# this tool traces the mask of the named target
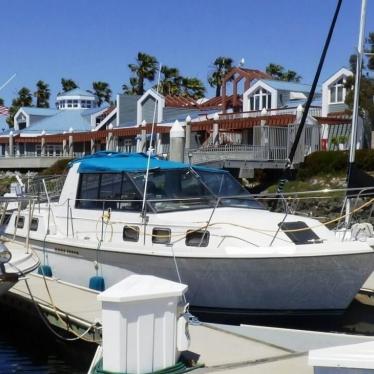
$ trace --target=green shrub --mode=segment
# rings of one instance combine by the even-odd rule
[[[305,158],[304,162],[300,167],[297,173],[297,179],[303,179],[316,176],[333,175],[345,174],[347,172],[349,155],[349,151],[318,151],[320,152],[315,152]],[[364,171],[374,171],[374,150],[368,149],[356,150],[356,160],[355,160],[357,167]]]
[[[71,161],[71,159],[63,159],[56,161],[53,165],[46,169],[40,174],[43,175],[54,175],[63,174],[65,171],[66,173],[66,168],[69,161]]]
[[[320,152],[315,152],[305,158],[304,162],[299,169],[297,175],[297,179],[302,179],[309,178],[314,176],[332,174],[332,175],[341,174],[346,172],[348,163],[348,151],[318,151]]]

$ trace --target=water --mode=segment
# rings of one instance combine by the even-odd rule
[[[54,337],[41,321],[27,313],[22,313],[15,310],[2,304],[0,308],[0,319],[1,323],[0,334],[0,374],[12,373],[65,374],[82,374],[87,372],[96,348],[94,344],[83,342],[65,342]]]
[[[269,314],[255,315],[240,313],[228,315],[201,311],[191,308],[191,312],[204,322],[208,322],[237,325],[244,324],[285,328],[325,332],[333,332],[351,334],[374,336],[374,306],[370,306],[362,304],[354,300],[346,311],[341,314],[335,314],[333,313],[322,315],[274,315]]]
[[[96,348],[94,344],[83,342],[65,342],[54,337],[41,321],[31,313],[18,311],[14,308],[2,303],[0,307],[0,319],[1,323],[0,334],[0,374],[14,373],[63,374],[80,374],[87,373]],[[202,321],[232,324],[244,323],[249,324],[291,328],[330,332],[341,332],[353,334],[374,335],[374,307],[366,306],[354,301],[344,314],[340,315],[310,316],[255,316],[238,314],[230,316],[199,312],[195,313]]]

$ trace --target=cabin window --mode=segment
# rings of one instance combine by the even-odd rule
[[[89,174],[81,174],[76,207],[83,209],[107,209],[127,211],[141,211],[142,200],[140,195],[136,188],[126,174],[120,173],[91,173]]]
[[[340,103],[344,102],[345,98],[345,90],[344,83],[345,83],[343,78],[341,78],[341,79],[334,83],[330,88],[330,103]]]
[[[152,242],[156,244],[169,244],[171,240],[171,230],[166,228],[154,228],[152,232]]]
[[[209,243],[209,238],[210,236],[209,231],[202,230],[196,231],[192,230],[188,230],[186,236],[186,241],[185,239],[186,246],[207,247]]]
[[[124,241],[137,242],[139,239],[139,227],[135,226],[124,226],[123,231],[123,239]]]
[[[33,231],[37,231],[38,229],[38,220],[39,222],[38,218],[32,218],[30,226],[30,230]]]
[[[20,229],[22,229],[24,226],[25,217],[24,216],[20,216],[18,219],[18,220],[17,222],[17,218],[16,216],[15,222],[15,226]]]
[[[109,200],[106,206],[114,205],[112,207],[114,208],[116,204],[115,200],[121,200],[121,194],[122,174],[115,174],[109,173],[107,174],[102,174],[100,187],[99,198],[101,200]]]
[[[76,206],[77,208],[88,209],[97,209],[99,206],[99,202],[97,201],[98,197],[100,181],[100,174],[93,173],[91,174],[81,174],[80,180],[79,191]]]

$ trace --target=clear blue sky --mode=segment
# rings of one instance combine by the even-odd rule
[[[312,81],[319,57],[336,4],[336,0],[239,0],[235,1],[219,0],[146,0],[140,1],[100,0],[2,0],[0,24],[1,45],[0,62],[0,85],[15,72],[17,77],[0,94],[8,105],[21,87],[25,86],[34,91],[36,81],[41,79],[50,84],[52,95],[51,105],[60,87],[61,77],[74,79],[82,89],[89,89],[93,80],[101,80],[109,82],[114,93],[120,92],[122,84],[128,81],[129,74],[128,63],[132,63],[137,52],[142,51],[155,55],[163,64],[178,67],[183,75],[196,76],[206,83],[209,67],[217,55],[232,56],[237,62],[244,56],[246,67],[262,69],[270,62],[281,64],[286,68],[296,70],[303,78],[304,84]],[[346,64],[357,43],[361,0],[345,0],[322,74],[322,80]],[[367,31],[374,31],[374,0],[368,0]],[[213,90],[209,88],[207,96],[213,95]]]

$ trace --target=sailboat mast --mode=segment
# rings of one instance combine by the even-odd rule
[[[357,138],[358,119],[359,101],[360,85],[362,70],[362,63],[364,52],[364,42],[365,30],[366,12],[367,0],[362,0],[361,7],[361,12],[358,43],[356,65],[353,108],[351,129],[350,150],[349,157],[348,174],[347,181],[349,181],[351,169],[355,161]],[[348,197],[346,201],[346,211],[345,222],[347,228],[350,223],[351,203],[351,199]]]
[[[360,81],[362,68],[362,63],[364,52],[365,30],[367,0],[362,0],[361,9],[359,36],[357,52],[356,70],[354,92],[353,112],[352,117],[351,136],[350,149],[349,162],[350,164],[354,163],[356,150],[357,136],[358,117],[359,103]]]

